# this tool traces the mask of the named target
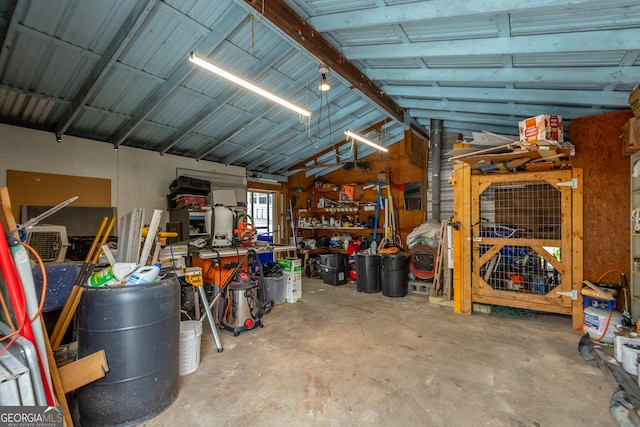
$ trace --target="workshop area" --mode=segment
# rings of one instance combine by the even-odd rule
[[[466,425],[529,426],[564,425],[640,426],[640,4],[634,0],[586,0],[531,2],[247,0],[0,0],[0,423],[15,426],[188,426]]]

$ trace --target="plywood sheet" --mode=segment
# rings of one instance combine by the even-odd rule
[[[629,118],[633,117],[631,110],[577,118],[570,121],[570,139],[576,148],[576,154],[572,161],[573,167],[583,168],[584,184],[583,202],[584,210],[584,280],[595,280],[610,269],[622,269],[628,276],[630,272],[629,252],[630,248],[630,199],[629,158],[623,155],[622,142],[619,137],[620,129]],[[611,275],[613,280],[617,280],[615,275]]]
[[[54,206],[74,196],[79,198],[70,206],[111,207],[111,180],[107,179],[78,176],[11,170],[7,170],[7,185],[11,199],[12,209],[15,217],[20,218],[20,209],[21,205]]]

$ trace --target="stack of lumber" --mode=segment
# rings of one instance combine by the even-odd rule
[[[502,173],[524,171],[544,171],[554,169],[571,168],[570,158],[574,147],[569,143],[560,143],[553,141],[537,141],[533,143],[524,144],[519,141],[514,141],[489,147],[485,145],[478,147],[473,147],[473,142],[466,144],[461,148],[456,148],[449,153],[451,162],[468,164],[474,174],[487,173]]]

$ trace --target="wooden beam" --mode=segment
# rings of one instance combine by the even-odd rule
[[[364,160],[360,161],[356,160],[352,161],[339,161],[332,163],[326,163],[322,164],[315,162],[311,165],[297,168],[297,170],[309,170],[323,168],[333,167],[338,166],[342,166],[346,164],[363,163],[368,163],[373,164],[383,162],[387,162],[397,160],[406,160],[406,156],[395,156],[391,157],[385,157],[384,159],[374,160]]]
[[[311,169],[324,166],[317,163],[318,158],[325,155],[330,152],[336,150],[336,154],[338,148],[347,143],[347,139],[335,144],[304,160],[295,164],[288,169],[290,171],[301,169]],[[392,120],[386,119],[376,123],[359,132],[365,134],[374,130],[380,131],[381,127],[385,124],[390,122]],[[307,166],[307,163],[311,161],[315,162],[313,166]],[[339,163],[339,158],[337,157],[336,163]]]
[[[104,350],[101,350],[58,368],[58,372],[63,386],[64,393],[68,393],[92,382],[104,377],[106,372],[109,370]]]
[[[428,137],[426,130],[418,122],[406,123],[405,110],[383,91],[359,69],[345,57],[328,41],[282,0],[245,0],[245,2],[277,27],[295,42],[352,85],[351,87],[360,91],[367,97],[400,123],[409,125],[422,135]]]

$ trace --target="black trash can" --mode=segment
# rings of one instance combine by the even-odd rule
[[[387,254],[382,256],[381,278],[381,289],[383,295],[391,297],[405,297],[408,293],[408,272],[409,254],[400,252],[393,254]]]
[[[358,292],[373,293],[381,292],[380,270],[381,256],[376,254],[364,254],[358,253],[355,255],[356,273],[356,287]]]
[[[80,358],[104,349],[109,370],[104,377],[76,390],[81,426],[134,426],[157,415],[173,403],[178,394],[180,338],[180,286],[176,278],[152,283],[118,287],[84,288],[78,311],[78,354]]]
[[[348,279],[347,277],[348,255],[339,253],[334,253],[330,254],[325,254],[321,255],[321,266],[323,282],[334,286],[346,284]]]

